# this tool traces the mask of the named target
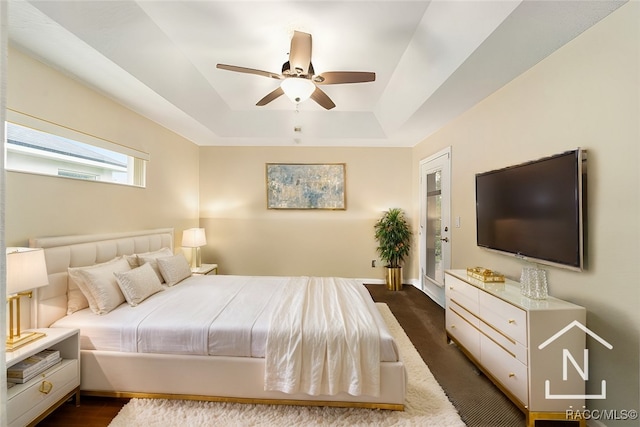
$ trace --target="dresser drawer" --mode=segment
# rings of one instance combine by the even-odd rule
[[[498,298],[484,292],[479,295],[479,315],[481,319],[495,328],[505,335],[512,338],[526,346],[528,341],[527,338],[527,313],[523,310]]]
[[[17,384],[8,391],[7,412],[9,425],[26,425],[34,419],[41,413],[78,386],[80,382],[78,359],[65,359],[58,365],[48,370],[44,373],[24,384]],[[50,391],[45,393],[41,389]]]
[[[527,348],[521,343],[511,337],[507,337],[489,325],[481,321],[480,322],[480,329],[481,333],[488,337],[521,362],[526,366],[528,363],[528,353]]]
[[[528,380],[527,367],[510,354],[505,351],[484,335],[480,335],[481,363],[492,375],[498,381],[508,390],[524,405],[528,406]]]
[[[480,290],[477,288],[455,277],[449,275],[445,275],[445,292],[447,299],[451,299],[472,313],[476,315],[479,313],[479,296]]]
[[[480,353],[480,333],[478,329],[478,323],[477,319],[474,321],[472,316],[467,316],[468,319],[463,318],[464,312],[459,306],[452,304],[447,308],[445,321],[446,325],[446,329],[449,333],[449,335],[456,339],[465,349],[475,357],[479,359]]]

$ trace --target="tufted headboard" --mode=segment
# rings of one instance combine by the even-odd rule
[[[37,290],[31,317],[32,327],[49,327],[52,323],[66,315],[67,309],[68,267],[76,267],[87,266],[108,261],[118,256],[153,251],[167,247],[173,250],[174,232],[172,228],[157,229],[119,233],[33,238],[28,242],[30,247],[43,248],[46,262],[49,281],[49,285]]]

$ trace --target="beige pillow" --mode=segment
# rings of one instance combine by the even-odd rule
[[[123,272],[114,272],[118,284],[128,304],[132,306],[136,306],[150,296],[160,291],[164,290],[158,277],[149,263],[146,263],[141,266],[131,270]]]
[[[131,255],[123,255],[124,259],[126,259],[129,264],[131,268],[135,268],[139,266],[138,262],[138,258],[137,254],[133,254]]]
[[[188,262],[183,253],[177,253],[179,254],[169,257],[158,258],[157,261],[158,267],[167,285],[172,286],[191,276],[191,270]]]
[[[89,307],[89,304],[87,299],[76,283],[76,281],[69,278],[68,283],[67,298],[67,315],[71,314],[82,309]]]
[[[114,309],[125,301],[124,296],[119,287],[114,273],[128,271],[131,269],[129,264],[125,258],[119,258],[114,262],[91,268],[77,270],[78,281],[78,285],[88,299],[89,306],[94,313],[99,314],[106,314]]]
[[[157,251],[140,254],[137,255],[137,261],[139,266],[140,266],[146,263],[149,263],[157,275],[162,284],[164,279],[159,269],[156,261],[158,258],[167,257],[173,256],[173,252],[168,248],[163,248]]]
[[[97,268],[117,262],[121,257],[117,257],[107,262],[86,266],[68,268],[68,283],[67,296],[68,294],[67,311],[68,315],[85,308],[90,307],[95,313],[96,306],[95,301],[84,284],[83,280],[80,276],[80,271],[90,269]]]

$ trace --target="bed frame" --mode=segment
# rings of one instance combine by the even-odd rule
[[[344,393],[333,396],[313,396],[305,394],[290,394],[264,390],[264,359],[258,358],[137,353],[89,350],[81,350],[81,394],[120,397],[145,397],[187,399],[234,402],[324,406],[359,407],[398,410],[403,410],[406,387],[405,369],[402,362],[382,362],[380,374],[381,392],[379,397],[365,396],[354,396]],[[173,229],[167,228],[112,234],[84,235],[37,238],[30,239],[30,246],[44,248],[49,280],[49,286],[38,289],[34,302],[33,325],[40,328],[49,327],[52,323],[66,315],[67,305],[67,268],[85,266],[108,261],[117,256],[152,251],[167,247],[173,250],[174,234]]]

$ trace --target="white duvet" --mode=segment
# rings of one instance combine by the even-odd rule
[[[363,395],[379,396],[380,387],[380,347],[378,327],[366,301],[371,298],[363,287],[350,279],[303,277],[289,279],[281,296],[282,300],[272,313],[266,347],[265,390],[281,391],[287,393],[303,392],[312,395],[333,395],[343,391],[356,396]]]
[[[98,316],[86,309],[60,319],[52,326],[81,328],[81,348],[114,351],[252,357],[266,358],[265,388],[291,393],[299,391],[311,394],[333,394],[344,391],[354,395],[376,395],[379,388],[379,361],[398,361],[398,354],[395,344],[366,289],[354,280],[326,278],[253,276],[215,276],[194,276],[149,298],[136,307],[123,304],[108,314]],[[340,338],[339,331],[345,331],[347,339]],[[292,338],[287,338],[287,329],[293,333]]]

